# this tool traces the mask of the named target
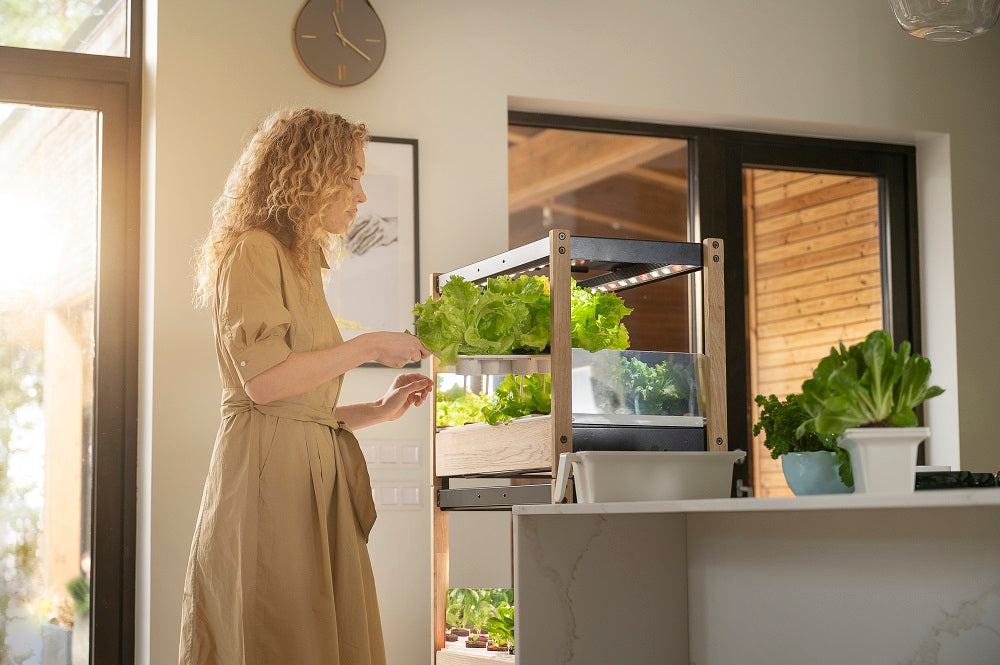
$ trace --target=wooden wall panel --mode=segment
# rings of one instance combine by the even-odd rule
[[[848,345],[861,340],[870,331],[882,327],[882,285],[880,265],[878,182],[875,178],[804,172],[748,169],[744,173],[748,269],[748,323],[750,327],[751,394],[774,394],[781,398],[799,391],[818,361],[841,341]],[[760,437],[753,442],[754,486],[756,496],[790,496],[779,460],[772,460]],[[755,422],[760,409],[753,408]]]

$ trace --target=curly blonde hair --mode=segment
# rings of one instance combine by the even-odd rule
[[[326,209],[337,201],[349,196],[352,189],[351,179],[357,166],[356,151],[368,141],[368,131],[364,124],[351,122],[339,115],[308,108],[277,111],[266,118],[257,128],[230,173],[223,192],[213,206],[213,224],[207,237],[198,249],[196,257],[195,304],[202,307],[210,306],[214,298],[216,278],[222,261],[247,230],[259,229],[269,232],[290,250],[301,276],[306,277],[313,242],[318,242],[329,252],[337,239],[323,231],[322,219]]]

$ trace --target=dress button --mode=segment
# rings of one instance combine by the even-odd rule
[[[241,367],[244,366],[246,366],[247,363],[244,359],[243,361],[239,361],[241,362],[239,363]]]

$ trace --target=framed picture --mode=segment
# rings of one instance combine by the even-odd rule
[[[414,331],[413,306],[419,300],[418,269],[417,140],[372,136],[366,147],[366,169],[361,181],[368,201],[359,205],[357,217],[345,235],[339,265],[330,277],[326,287],[327,300],[345,340],[372,331]],[[420,363],[412,363],[407,367],[417,367]],[[365,366],[382,366],[366,362]]]

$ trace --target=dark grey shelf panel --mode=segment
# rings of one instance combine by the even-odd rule
[[[570,236],[570,255],[571,269],[580,285],[587,288],[623,281],[627,283],[614,289],[619,291],[697,271],[702,267],[702,245],[698,243]],[[459,276],[468,281],[481,282],[487,278],[543,269],[548,266],[550,245],[548,237],[539,240],[438,276],[439,289],[453,276]],[[602,273],[591,277],[584,276],[589,272]],[[635,283],[628,283],[629,278],[636,278]]]
[[[438,490],[437,503],[442,510],[487,510],[508,509],[514,505],[526,505],[551,503],[551,483],[532,485],[492,486],[487,487],[444,489]]]

